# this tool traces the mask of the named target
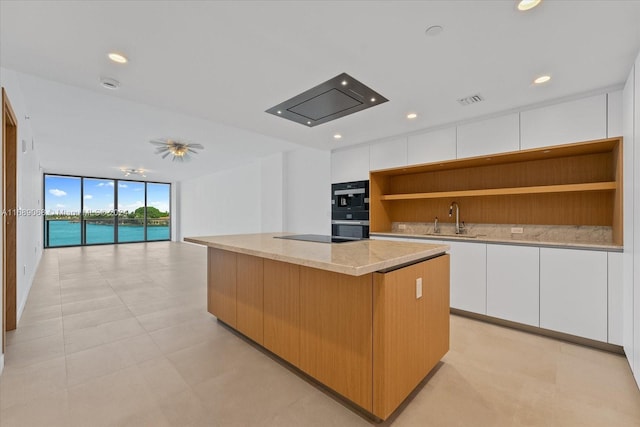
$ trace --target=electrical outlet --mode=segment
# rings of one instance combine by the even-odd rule
[[[511,233],[514,234],[522,234],[523,232],[523,227],[512,227],[511,229]]]
[[[422,297],[422,278],[417,278],[416,281],[416,299],[418,299]]]
[[[406,228],[406,224],[399,224],[398,227],[401,230],[405,230]]]

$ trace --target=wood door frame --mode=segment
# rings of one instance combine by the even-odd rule
[[[2,201],[3,217],[2,222],[3,238],[3,253],[2,257],[3,273],[2,290],[3,294],[2,313],[3,317],[2,346],[3,354],[6,340],[5,331],[17,329],[17,256],[16,251],[17,239],[17,150],[18,122],[4,88],[2,88],[2,115],[3,119],[2,130]]]

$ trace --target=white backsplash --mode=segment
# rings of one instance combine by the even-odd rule
[[[480,238],[484,237],[490,239],[534,241],[566,243],[599,244],[608,245],[612,244],[612,226],[587,226],[553,225],[505,224],[465,224],[464,234],[474,235]],[[419,235],[434,233],[434,223],[393,222],[391,232]],[[455,224],[449,223],[439,223],[440,235],[455,234]],[[512,233],[511,228],[522,228],[523,233]]]

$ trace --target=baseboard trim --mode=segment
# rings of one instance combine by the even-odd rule
[[[533,326],[519,323],[498,318],[453,308],[450,308],[450,313],[510,328],[567,342],[623,355],[625,354],[623,347],[618,345],[608,343],[555,331]]]

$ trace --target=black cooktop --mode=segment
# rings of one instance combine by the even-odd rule
[[[326,243],[341,243],[357,241],[364,240],[360,238],[356,238],[339,236],[319,235],[313,234],[302,234],[299,235],[274,236],[275,238],[304,241]]]

